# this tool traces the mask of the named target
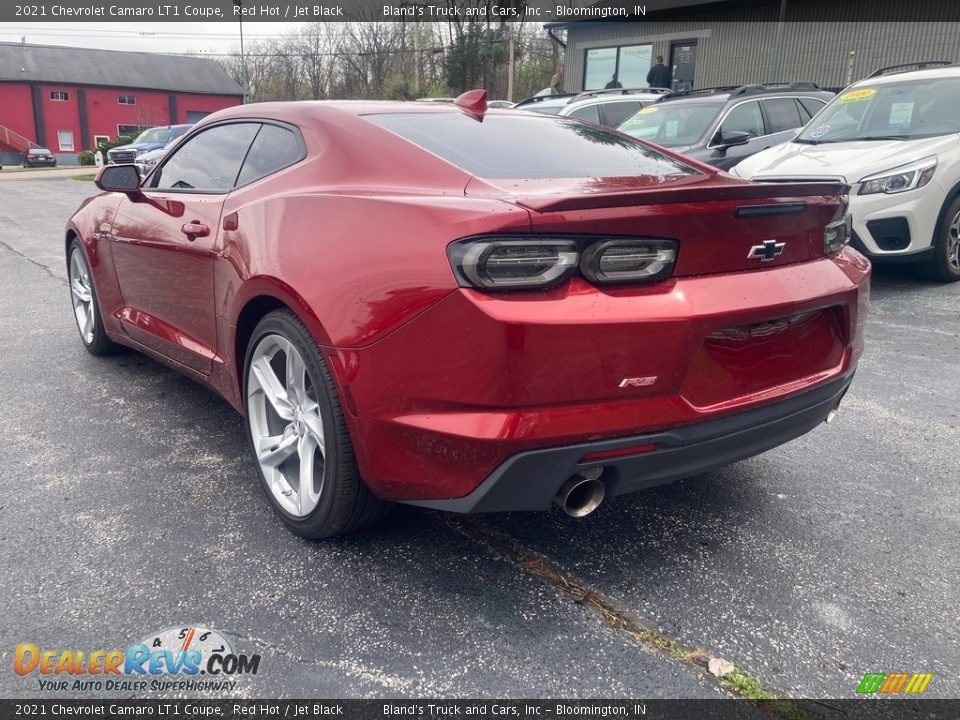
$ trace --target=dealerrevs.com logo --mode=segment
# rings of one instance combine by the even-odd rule
[[[40,691],[231,691],[237,684],[236,676],[258,674],[261,658],[259,654],[249,655],[236,653],[228,639],[216,631],[201,627],[172,627],[151,635],[123,650],[90,650],[43,648],[31,643],[17,644],[14,654],[14,672],[19,676],[36,678]]]

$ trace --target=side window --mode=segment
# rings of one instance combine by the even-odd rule
[[[802,97],[797,99],[812,119],[819,111],[824,107],[826,103],[820,100],[812,98]]]
[[[269,124],[264,124],[255,139],[245,159],[236,184],[241,186],[296,163],[304,154],[297,134],[289,129]]]
[[[588,121],[599,124],[600,120],[598,105],[594,104],[592,105],[588,105],[571,112],[568,116],[575,118]]]
[[[643,107],[643,103],[639,101],[632,101],[630,102],[615,102],[602,104],[601,111],[604,117],[604,124],[611,127],[616,127]]]
[[[773,98],[762,101],[766,112],[769,125],[768,132],[773,133],[785,131],[800,127],[803,123],[797,106],[793,98]]]
[[[765,134],[762,116],[759,105],[757,101],[749,101],[734,107],[723,121],[719,132],[726,133],[733,131],[745,132],[751,137],[758,137]]]
[[[189,189],[226,192],[233,188],[245,155],[260,127],[258,123],[247,122],[219,125],[203,131],[190,139],[175,152],[151,178],[151,187],[159,189]]]

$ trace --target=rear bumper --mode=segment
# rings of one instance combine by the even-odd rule
[[[818,388],[776,403],[711,421],[654,433],[524,452],[510,457],[470,494],[457,499],[408,501],[408,504],[462,513],[506,511],[537,511],[547,509],[560,488],[571,475],[600,467],[607,496],[623,495],[691,476],[759,454],[803,435],[825,420],[828,414],[837,407],[852,382],[853,375],[852,370],[844,376]],[[585,457],[598,453],[614,454],[619,450],[653,445],[653,450],[636,454],[586,461]]]
[[[625,446],[652,434],[683,432],[682,446],[691,443],[699,427],[756,410],[777,407],[850,375],[862,352],[862,332],[869,294],[869,264],[860,254],[848,249],[836,257],[748,272],[677,278],[650,287],[598,290],[577,281],[547,292],[496,296],[457,290],[387,337],[364,348],[328,349],[327,356],[338,380],[361,476],[378,496],[393,501],[443,501],[470,497],[507,465],[531,454],[563,448]],[[572,449],[555,472],[557,483],[583,458]],[[797,435],[749,449],[742,457],[760,452]],[[736,460],[720,455],[711,465]],[[705,468],[681,469],[680,477]]]

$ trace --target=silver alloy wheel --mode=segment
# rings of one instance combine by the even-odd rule
[[[94,340],[94,333],[95,319],[92,286],[89,269],[85,258],[80,248],[74,248],[70,255],[69,274],[69,280],[71,295],[76,321],[83,341],[89,346]]]
[[[947,261],[952,269],[956,272],[960,272],[960,212],[958,212],[951,222],[948,230],[947,247]]]
[[[307,373],[303,357],[287,339],[277,334],[270,334],[261,339],[254,351],[249,367],[247,380],[248,420],[255,450],[266,483],[276,503],[293,517],[305,517],[316,508],[323,488],[325,449],[323,426],[315,389]]]

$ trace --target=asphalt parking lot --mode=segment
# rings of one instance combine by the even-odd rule
[[[320,544],[301,540],[280,527],[258,485],[239,416],[214,394],[137,353],[99,360],[83,351],[69,309],[62,244],[63,223],[93,184],[67,179],[0,181],[0,458],[0,697],[37,696],[36,680],[10,673],[14,645],[25,642],[56,649],[123,647],[161,628],[191,623],[217,628],[263,658],[260,675],[241,679],[228,694],[237,697],[720,697],[728,694],[694,664],[681,662],[597,612],[575,588],[584,588],[626,622],[654,627],[663,637],[735,662],[778,696],[851,698],[864,672],[933,672],[927,697],[960,697],[960,625],[957,614],[960,579],[960,287],[928,283],[900,270],[875,273],[866,349],[856,380],[835,422],[758,458],[663,488],[610,501],[580,522],[557,513],[462,517],[403,507],[376,528]]]

